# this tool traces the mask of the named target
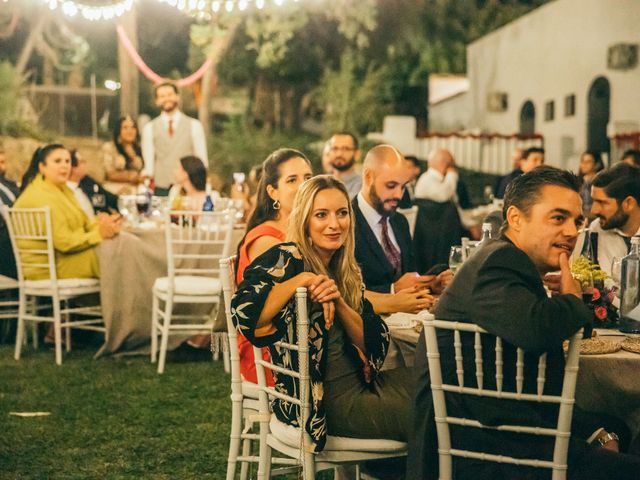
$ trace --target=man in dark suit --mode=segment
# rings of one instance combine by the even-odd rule
[[[503,339],[504,373],[504,390],[515,391],[515,364],[516,348],[525,349],[525,392],[536,393],[537,355],[547,351],[545,394],[560,394],[564,364],[562,342],[591,321],[593,315],[581,300],[581,286],[572,277],[568,260],[576,242],[578,229],[583,220],[578,180],[573,174],[550,167],[541,167],[515,179],[505,198],[504,210],[506,219],[501,237],[482,247],[464,264],[440,299],[434,315],[439,319],[475,323]],[[575,407],[569,453],[569,478],[619,479],[636,478],[640,467],[640,457],[616,453],[628,445],[628,429],[621,421],[592,414],[588,415]],[[424,337],[422,335],[416,351],[415,425],[410,435],[407,478],[415,480],[437,478],[437,442]],[[448,393],[447,408],[451,415],[477,419],[485,425],[527,425],[553,428],[557,419],[557,407],[530,402],[519,402],[489,398],[470,398]],[[451,431],[454,448],[467,448],[523,458],[543,456],[551,460],[554,438],[468,428],[454,427]],[[454,464],[455,479],[474,479],[547,478],[543,470],[495,463],[455,459]],[[446,383],[456,383],[453,334],[441,332],[438,337],[443,378]],[[486,336],[483,341],[484,377],[487,388],[495,388],[495,342]],[[474,373],[473,335],[462,334],[462,348],[466,372]],[[542,276],[558,269],[561,275],[544,277],[555,295],[549,298],[545,291]]]
[[[67,184],[73,191],[80,205],[91,219],[95,213],[103,212],[109,213],[113,211],[117,211],[118,196],[106,190],[96,181],[91,176],[87,174],[86,161],[76,150],[71,150],[71,160],[72,168],[69,180]]]
[[[6,224],[0,211],[0,260],[0,275],[16,278],[17,274],[15,260]],[[11,207],[19,195],[19,189],[16,183],[6,178],[7,162],[5,151],[0,148],[0,210],[4,206]]]
[[[370,150],[365,159],[363,167],[363,186],[352,202],[355,214],[356,258],[361,267],[368,298],[379,313],[388,313],[402,311],[416,312],[431,306],[433,300],[427,289],[437,293],[449,277],[446,273],[439,276],[429,275],[420,276],[416,271],[408,222],[404,216],[396,213],[406,185],[410,181],[411,175],[402,156],[395,148],[388,145],[380,145]]]
[[[501,199],[504,197],[508,185],[516,178],[524,173],[528,173],[535,168],[544,163],[544,158],[545,152],[543,148],[539,147],[530,147],[522,153],[522,157],[517,167],[514,167],[514,170],[500,179],[500,182],[494,194],[496,198]]]

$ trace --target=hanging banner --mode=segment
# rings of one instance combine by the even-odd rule
[[[161,83],[164,81],[170,81],[180,88],[188,86],[198,81],[213,64],[211,59],[206,60],[197,71],[187,77],[176,80],[167,79],[162,77],[153,71],[144,61],[140,56],[131,42],[122,26],[118,25],[116,28],[119,39],[125,49],[132,60],[145,77],[155,84]]]

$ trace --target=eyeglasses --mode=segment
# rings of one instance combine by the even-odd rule
[[[333,152],[337,152],[341,151],[350,152],[355,150],[355,148],[353,147],[342,146],[338,147],[339,146],[335,146],[330,149]]]

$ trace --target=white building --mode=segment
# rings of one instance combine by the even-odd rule
[[[430,104],[430,131],[459,130],[543,135],[548,164],[575,169],[578,155],[586,148],[608,153],[610,139],[613,135],[640,131],[640,69],[638,62],[640,35],[640,0],[556,0],[539,8],[470,44],[467,49],[469,91]]]

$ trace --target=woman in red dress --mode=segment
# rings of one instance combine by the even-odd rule
[[[296,150],[283,148],[272,152],[263,163],[262,170],[262,176],[258,186],[256,206],[247,224],[247,232],[239,245],[237,258],[236,279],[238,284],[242,281],[245,268],[256,258],[274,246],[284,241],[287,225],[297,191],[301,184],[312,176],[311,164],[304,154]],[[244,380],[257,383],[252,344],[238,332],[238,340],[241,374]],[[262,348],[263,358],[268,359],[268,348]],[[273,380],[270,374],[267,379],[269,384],[273,386]]]

